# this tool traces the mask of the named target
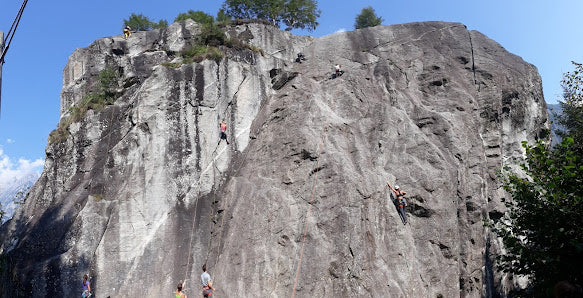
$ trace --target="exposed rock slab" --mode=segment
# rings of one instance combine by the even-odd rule
[[[264,50],[264,55],[250,51],[234,52],[218,63],[207,60],[174,68],[162,65],[188,46],[199,27],[194,22],[177,23],[162,31],[139,32],[126,41],[119,36],[99,40],[87,48],[74,52],[63,73],[62,118],[95,85],[98,72],[110,65],[122,70],[123,95],[114,104],[97,113],[91,111],[82,122],[72,125],[67,142],[48,145],[45,169],[20,212],[4,228],[2,250],[11,266],[3,274],[1,293],[13,296],[69,297],[77,294],[82,273],[89,273],[98,296],[127,297],[161,297],[169,294],[178,282],[187,278],[187,294],[198,296],[200,267],[206,261],[220,297],[270,296],[285,297],[295,290],[298,297],[480,297],[505,292],[500,274],[493,272],[485,250],[493,248],[481,219],[504,211],[500,199],[504,196],[494,175],[502,164],[522,157],[521,140],[533,141],[548,124],[540,77],[536,68],[481,34],[456,23],[430,22],[374,27],[317,38],[294,36],[270,26],[250,24],[228,28],[228,33]],[[387,194],[386,181],[399,184],[409,195],[410,224],[403,226]],[[218,122],[227,121],[229,145],[219,139]],[[332,64],[342,64],[345,74],[331,81]],[[299,50],[309,58],[301,64],[293,62]]]

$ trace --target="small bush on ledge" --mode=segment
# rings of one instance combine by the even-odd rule
[[[98,85],[97,87],[98,91],[86,94],[77,105],[71,106],[69,109],[69,116],[61,121],[56,129],[50,132],[48,139],[48,143],[60,143],[65,141],[69,134],[68,130],[71,124],[82,120],[85,116],[88,110],[100,111],[106,106],[114,103],[119,94],[116,90],[119,86],[118,82],[119,76],[117,72],[108,67],[100,72]]]

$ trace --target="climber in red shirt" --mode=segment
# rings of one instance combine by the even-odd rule
[[[221,141],[223,139],[225,140],[227,144],[229,144],[229,140],[228,142],[226,132],[227,126],[228,125],[224,122],[220,122],[220,137]],[[220,140],[219,141],[220,143]]]
[[[395,201],[394,202],[397,209],[404,225],[407,223],[407,219],[405,207],[407,206],[407,204],[404,195],[407,193],[400,189],[398,185],[395,185],[395,186],[394,190],[389,183],[388,181],[387,183],[388,186],[395,195],[397,197]]]

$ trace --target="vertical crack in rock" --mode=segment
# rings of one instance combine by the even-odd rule
[[[200,143],[201,138],[200,117],[200,113],[201,103],[204,99],[204,88],[205,84],[204,75],[204,67],[198,62],[195,67],[194,81],[195,85],[196,93],[195,98],[196,102],[195,119],[195,139],[196,161],[196,171],[202,176],[201,170],[202,154],[202,149]]]
[[[471,33],[470,31],[466,29],[466,30],[468,33],[469,40],[471,52],[472,70],[473,74],[474,84],[477,85],[477,90],[479,93],[480,89],[480,85],[477,83],[476,76],[475,64],[474,53],[474,49],[472,40]]]

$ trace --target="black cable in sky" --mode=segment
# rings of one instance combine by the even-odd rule
[[[9,30],[3,42],[4,46],[3,50],[2,48],[2,53],[0,57],[0,66],[3,62],[4,64],[4,59],[10,45],[15,33],[21,18],[24,10],[28,1],[29,0],[24,0],[15,19],[12,24],[11,28]]]

